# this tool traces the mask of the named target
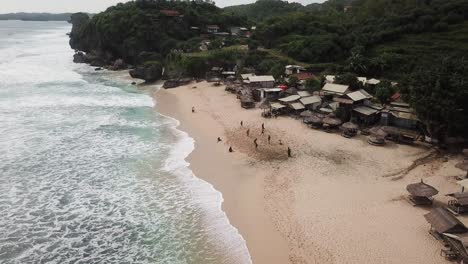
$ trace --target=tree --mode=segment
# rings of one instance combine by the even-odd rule
[[[431,137],[443,140],[444,136],[468,136],[468,62],[461,56],[442,59],[437,63],[419,66],[413,73],[408,75],[402,86],[401,91],[404,97],[412,106],[418,115],[418,117],[425,125],[428,133]]]
[[[297,87],[299,83],[299,79],[295,76],[290,76],[288,80],[288,83],[289,87]]]
[[[248,47],[249,51],[256,51],[258,47],[258,42],[254,40],[249,39],[248,43]]]
[[[319,91],[321,88],[321,84],[320,80],[319,80],[315,78],[310,78],[305,81],[305,88],[310,91],[314,92],[315,91]]]
[[[379,101],[383,104],[387,103],[392,95],[395,94],[396,90],[395,89],[389,81],[385,80],[383,80],[377,85],[375,91],[375,95]]]
[[[348,85],[353,92],[362,88],[362,84],[359,81],[356,75],[351,73],[346,73],[336,76],[335,81],[335,83],[339,84]]]

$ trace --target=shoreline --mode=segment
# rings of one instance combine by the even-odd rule
[[[186,114],[183,110],[177,97],[164,93],[164,89],[157,90],[154,95],[156,101],[155,107],[160,114],[178,120],[179,125],[174,128],[187,134],[194,139],[194,149],[186,159],[195,177],[206,182],[212,186],[214,190],[220,193],[222,200],[221,209],[226,215],[229,222],[238,232],[247,245],[253,263],[289,263],[287,244],[275,230],[273,225],[269,220],[263,209],[264,207],[262,195],[262,180],[256,169],[249,169],[248,163],[240,157],[228,153],[227,149],[216,142],[217,136],[212,139],[218,132],[222,133],[223,128],[211,127],[212,131],[209,137],[203,130],[199,130],[197,125],[188,118],[187,113],[191,113],[191,106]],[[244,181],[236,182],[239,174],[243,177]],[[206,158],[208,153],[210,159]]]
[[[195,141],[195,149],[187,159],[194,174],[209,183],[223,195],[222,208],[229,220],[246,241],[253,263],[336,263],[345,258],[349,263],[377,262],[382,263],[448,263],[439,254],[440,244],[427,234],[429,227],[423,216],[429,209],[412,207],[404,199],[407,184],[416,182],[422,179],[438,188],[442,194],[456,190],[454,177],[462,175],[453,166],[455,159],[443,162],[439,159],[418,167],[404,175],[389,177],[385,176],[409,167],[413,162],[429,153],[426,149],[391,143],[384,147],[369,146],[362,136],[352,139],[346,139],[337,134],[331,134],[307,128],[300,121],[285,117],[272,120],[260,118],[260,110],[243,110],[234,96],[224,91],[224,86],[215,87],[208,83],[201,82],[166,90],[162,88],[152,94],[156,101],[155,108],[163,114],[179,120],[180,125],[177,129],[187,132]],[[266,125],[268,134],[272,135],[274,143],[267,145],[265,137],[258,130],[263,121]],[[245,136],[245,128],[239,128],[241,119],[255,132],[249,137]],[[293,148],[293,159],[286,159],[284,151],[286,146]],[[255,150],[252,141],[254,137],[260,138],[260,150]],[[446,197],[439,194],[437,201],[446,202]],[[284,147],[277,144],[278,137],[285,142]],[[228,153],[229,146],[233,146],[235,153]],[[224,139],[222,143],[215,142],[218,136]],[[190,113],[193,105],[197,113]]]

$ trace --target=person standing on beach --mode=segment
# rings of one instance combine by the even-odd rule
[[[265,128],[265,126],[263,122],[262,124],[262,130],[266,129]]]
[[[195,113],[195,107],[192,107],[192,113]]]
[[[271,135],[268,135],[268,144],[272,143],[271,142]]]
[[[222,140],[219,136],[217,139],[217,143],[221,142]]]
[[[241,127],[243,127],[243,121],[240,122]]]
[[[288,147],[287,154],[288,152],[288,157],[291,158],[292,156],[290,147]]]
[[[257,150],[258,148],[258,146],[257,139],[256,137],[254,141],[255,147]]]
[[[229,150],[229,152],[232,153],[233,151],[232,147],[230,145]]]
[[[250,130],[249,128],[246,132],[246,133],[249,138]]]

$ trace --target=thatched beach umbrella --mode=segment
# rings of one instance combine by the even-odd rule
[[[300,113],[301,118],[302,117],[309,117],[315,114],[311,111],[309,110],[307,110]]]
[[[358,125],[351,122],[347,122],[343,124],[342,127],[343,128],[349,130],[357,130],[359,128]]]
[[[412,184],[409,184],[406,189],[411,195],[419,197],[431,197],[439,193],[437,189],[436,189],[432,186],[425,183],[424,183],[422,179],[421,182]]]
[[[334,116],[335,115],[329,115],[323,119],[323,124],[327,125],[331,127],[335,127],[341,125],[342,123],[342,121]]]
[[[341,126],[342,134],[343,137],[350,138],[356,136],[358,131],[358,125],[351,122],[346,122]]]
[[[304,119],[304,123],[309,124],[313,127],[317,127],[316,128],[320,127],[323,123],[323,117],[322,117],[318,115],[313,115]]]
[[[387,134],[382,128],[378,127],[374,127],[369,130],[369,133],[375,137],[380,137],[384,138],[388,135]]]

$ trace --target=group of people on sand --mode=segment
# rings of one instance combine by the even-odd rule
[[[255,149],[258,149],[259,145],[258,142],[258,138],[255,138],[253,142],[255,146]],[[261,135],[264,135],[265,133],[265,125],[266,124],[262,123],[261,128]],[[291,158],[292,156],[292,152],[290,147],[288,147],[287,150],[288,157]],[[249,127],[246,131],[247,138],[248,137],[250,137],[250,129]],[[271,135],[268,135],[267,140],[268,140],[268,144],[271,144]],[[217,143],[223,142],[222,141],[221,136],[217,138]],[[230,146],[228,151],[231,153],[234,152],[232,146]],[[243,127],[244,127],[244,122],[242,121],[240,121],[240,126]],[[283,145],[282,141],[283,140],[279,139],[279,145]],[[192,113],[195,113],[195,107],[192,107]]]
[[[255,149],[258,149],[259,145],[258,142],[258,138],[255,138],[253,142],[255,146]],[[265,133],[265,125],[266,124],[262,123],[261,128],[261,135],[264,135]],[[292,158],[292,152],[290,147],[288,147],[287,150],[288,157]],[[268,144],[271,144],[271,135],[268,135],[267,138]],[[248,137],[250,137],[250,129],[249,127],[246,131],[247,138]],[[245,122],[241,121],[240,124],[241,127],[243,127]],[[279,145],[283,145],[282,141],[283,140],[279,139]]]

